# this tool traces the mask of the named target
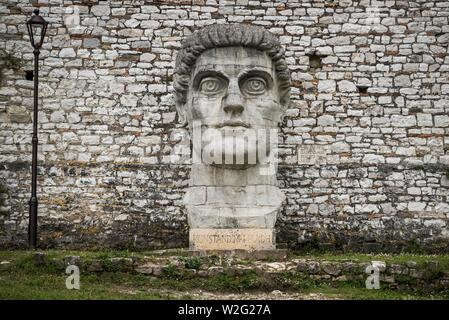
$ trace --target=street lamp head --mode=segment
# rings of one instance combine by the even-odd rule
[[[39,14],[39,9],[36,9],[33,11],[35,15],[30,18],[27,22],[27,26],[28,32],[30,39],[31,44],[33,48],[38,49],[42,46],[45,35],[47,28],[48,22],[43,19]]]

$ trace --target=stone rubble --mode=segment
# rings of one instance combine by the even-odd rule
[[[193,255],[184,256],[168,255],[133,256],[129,258],[113,258],[97,259],[81,258],[77,256],[67,256],[62,259],[55,258],[47,259],[45,253],[39,252],[33,255],[35,265],[39,267],[52,266],[62,271],[70,264],[76,264],[82,272],[130,272],[165,279],[169,279],[174,276],[178,279],[205,278],[226,275],[239,277],[252,274],[259,278],[269,282],[284,277],[288,279],[301,278],[304,283],[310,280],[320,282],[341,282],[364,283],[369,275],[367,267],[374,267],[378,269],[380,285],[393,290],[425,290],[436,291],[449,289],[449,271],[444,271],[446,267],[430,257],[426,260],[418,262],[411,260],[400,263],[389,263],[377,260],[363,262],[357,259],[351,259],[335,261],[316,258],[288,258],[284,261],[269,262],[269,256],[264,259],[248,260],[237,258],[229,263],[219,259],[217,255],[207,255],[199,258]]]

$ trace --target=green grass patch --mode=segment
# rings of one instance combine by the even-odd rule
[[[431,293],[419,291],[400,291],[391,289],[386,285],[381,285],[381,290],[369,290],[365,288],[364,279],[328,282],[314,279],[297,272],[284,272],[268,277],[251,269],[218,272],[216,275],[204,277],[196,274],[203,266],[218,265],[223,261],[218,257],[183,257],[179,258],[185,269],[181,269],[170,264],[162,270],[161,276],[156,277],[130,272],[122,272],[117,263],[113,263],[110,258],[118,258],[142,257],[146,254],[127,251],[80,251],[50,250],[45,252],[45,259],[47,263],[43,266],[35,266],[33,252],[29,251],[0,251],[0,262],[10,261],[0,265],[0,299],[168,299],[179,298],[190,299],[189,291],[200,290],[221,293],[233,293],[240,294],[254,292],[270,292],[276,289],[284,292],[310,294],[319,292],[330,298],[351,299],[449,299],[449,292]],[[428,255],[406,254],[389,255],[383,254],[332,254],[328,253],[312,254],[304,254],[292,253],[290,257],[310,259],[320,261],[343,261],[366,262],[377,260],[384,261],[388,264],[402,264],[413,261],[420,265],[435,261],[437,268],[425,268],[424,281],[439,278],[442,272],[449,270],[449,255]],[[59,262],[68,255],[80,256],[82,260],[100,259],[105,272],[95,273],[81,272],[81,290],[68,290],[65,286],[66,275],[63,264],[52,263],[52,258]],[[395,275],[396,283],[410,284],[413,279],[408,275]],[[171,295],[168,291],[178,292],[177,296]],[[149,258],[161,258],[159,253]]]
[[[303,253],[293,252],[290,256],[294,258],[312,259],[319,261],[332,261],[339,262],[350,261],[359,262],[382,261],[386,262],[387,265],[396,264],[403,264],[413,260],[418,265],[422,265],[430,261],[436,261],[440,267],[446,270],[449,270],[449,254],[445,254],[433,255],[404,253],[398,254],[370,254],[348,253],[337,254],[329,253]]]
[[[349,300],[446,300],[449,298],[449,294],[434,294],[415,292],[400,292],[386,288],[382,288],[378,290],[369,290],[362,286],[361,286],[356,283],[340,283],[335,285],[329,284],[323,284],[315,286],[305,290],[304,292],[311,293],[319,292],[330,298],[344,299]]]

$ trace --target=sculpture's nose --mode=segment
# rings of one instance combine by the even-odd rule
[[[244,110],[243,102],[242,99],[241,95],[239,91],[239,87],[237,83],[232,84],[232,82],[229,86],[226,96],[224,98],[224,102],[223,109],[226,113],[237,114],[241,114]]]

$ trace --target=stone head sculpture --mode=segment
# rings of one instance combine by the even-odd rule
[[[284,56],[284,51],[276,37],[262,27],[240,24],[227,25],[211,25],[197,31],[187,38],[178,54],[174,76],[174,87],[176,95],[176,105],[180,121],[189,128],[193,144],[193,159],[190,186],[184,198],[190,229],[190,246],[196,249],[263,249],[274,248],[274,225],[284,196],[277,186],[275,170],[264,170],[267,165],[271,166],[277,143],[277,128],[289,103],[290,97],[290,78]]]

